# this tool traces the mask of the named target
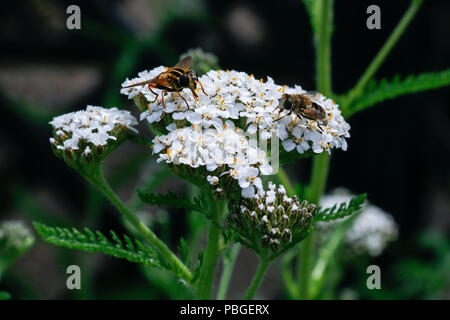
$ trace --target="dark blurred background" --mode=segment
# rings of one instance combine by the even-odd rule
[[[300,0],[258,1],[214,0],[165,0],[78,1],[34,0],[3,2],[0,17],[0,101],[3,121],[0,130],[1,220],[21,219],[31,226],[31,221],[36,220],[55,225],[92,227],[106,231],[110,229],[124,231],[117,212],[77,174],[52,154],[48,139],[51,134],[50,120],[55,115],[85,108],[87,104],[128,109],[137,116],[137,110],[126,97],[119,94],[120,83],[137,75],[139,71],[161,65],[174,65],[181,54],[191,48],[199,47],[218,56],[221,68],[254,73],[257,78],[269,75],[279,84],[299,84],[308,91],[315,87],[312,33],[306,11]],[[381,266],[383,273],[383,291],[375,294],[363,288],[365,269],[358,260],[347,270],[341,286],[353,288],[361,298],[417,298],[450,297],[448,282],[436,281],[433,275],[449,258],[444,258],[421,242],[419,236],[425,233],[440,234],[447,243],[450,223],[449,175],[448,164],[450,146],[449,115],[450,91],[446,88],[397,98],[375,106],[349,119],[352,128],[348,152],[337,151],[333,154],[328,189],[344,186],[356,193],[367,192],[371,202],[393,215],[399,226],[399,239],[390,245],[383,255],[370,261]],[[167,298],[175,285],[170,277],[163,285],[153,278],[167,278],[150,269],[144,277],[134,264],[97,254],[83,253],[54,247],[38,240],[33,248],[8,271],[0,286],[18,299],[129,298]],[[409,1],[337,1],[335,7],[332,60],[333,64],[333,87],[336,93],[344,93],[354,85],[408,7]],[[375,77],[380,78],[443,70],[449,67],[450,45],[450,1],[432,0],[426,2]],[[123,199],[131,199],[141,176],[151,176],[159,167],[152,161],[147,161],[151,151],[126,143],[107,160],[107,176]],[[175,247],[180,235],[187,237],[188,220],[182,210],[159,211],[150,208],[155,229]],[[240,255],[231,286],[230,297],[239,298],[254,272],[255,263],[253,255]],[[65,267],[75,262],[89,270],[89,287],[79,293],[65,289]],[[278,268],[274,265],[264,286],[262,298],[285,298]],[[72,3],[81,7],[81,30],[68,30],[66,9]],[[381,30],[368,30],[366,9],[372,3],[381,7]],[[310,162],[305,161],[287,167],[295,181],[307,182]],[[154,191],[185,190],[186,186],[174,178],[156,187]],[[424,281],[424,286],[407,286],[413,280]],[[443,268],[444,278],[448,280],[448,269]],[[413,263],[413,272],[404,266]]]

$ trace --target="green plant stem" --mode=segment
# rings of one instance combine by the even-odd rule
[[[332,22],[332,0],[322,0],[320,7],[319,22],[315,35],[316,45],[316,63],[317,89],[321,92],[326,95],[332,96],[331,77],[331,46],[330,46]],[[385,44],[381,49],[353,89],[349,93],[346,104],[349,105],[359,96],[394,46],[414,16],[421,4],[423,0],[412,0],[411,5]],[[314,289],[311,293],[311,268],[313,262],[314,248],[314,234],[312,233],[300,244],[300,257],[298,274],[298,298],[307,299],[312,297],[316,294],[318,289]],[[314,157],[312,173],[311,183],[308,189],[306,198],[313,203],[318,203],[325,190],[329,167],[330,155],[323,153]],[[316,271],[317,275],[327,263],[322,261],[317,267]],[[324,254],[322,258],[326,260],[329,256]],[[319,286],[323,279],[315,286]]]
[[[321,294],[321,298],[327,300],[336,300],[337,298],[335,292],[337,291],[336,289],[339,284],[340,280],[343,276],[343,272],[342,267],[338,258],[339,251],[332,256],[328,262],[328,265],[332,266],[332,268],[329,268],[326,273],[326,278],[322,279],[327,282],[326,283],[322,290]]]
[[[84,170],[76,170],[79,172],[89,181],[95,185],[104,195],[126,218],[149,242],[153,246],[157,249],[164,258],[171,264],[177,266],[183,275],[183,279],[189,283],[192,279],[192,275],[190,271],[167,246],[143,223],[136,216],[120,199],[111,188],[107,182],[104,176],[101,164],[98,164],[94,169],[88,173]]]
[[[282,273],[282,277],[285,285],[291,298],[294,298],[298,296],[298,288],[295,282],[291,269],[291,263],[294,257],[295,253],[294,251],[289,251],[283,256],[282,261],[281,267]]]
[[[331,76],[331,50],[332,18],[333,0],[322,0],[320,10],[320,14],[318,28],[316,36],[316,63],[317,89],[325,95],[332,95]],[[314,233],[310,233],[308,237],[300,244],[300,257],[297,274],[298,280],[298,299],[307,299],[309,296],[310,275],[313,261],[314,249]],[[330,158],[326,151],[314,157],[313,162],[311,181],[307,194],[307,199],[311,202],[317,204],[325,188]]]
[[[337,253],[342,244],[349,229],[352,225],[355,218],[358,214],[354,214],[339,225],[325,245],[321,248],[319,253],[318,258],[311,273],[310,281],[311,285],[310,286],[309,298],[314,299],[318,296],[322,287],[325,277],[325,273],[333,256]]]
[[[214,276],[217,264],[220,254],[220,235],[221,230],[217,224],[220,220],[221,213],[220,204],[218,205],[217,201],[208,188],[208,190],[202,190],[207,193],[211,212],[211,218],[215,220],[216,224],[212,221],[210,222],[206,250],[198,281],[195,297],[198,300],[209,300],[212,296],[212,292]]]
[[[412,0],[412,1],[408,9],[405,13],[400,21],[383,46],[372,61],[357,83],[354,88],[350,90],[348,98],[346,102],[349,107],[354,100],[360,96],[368,83],[372,78],[381,65],[384,61],[399,39],[411,21],[422,4],[423,0]]]
[[[315,239],[314,233],[310,233],[306,239],[300,244],[300,260],[298,264],[298,288],[299,299],[308,299],[310,296],[310,289],[311,271],[313,264],[313,262]],[[311,182],[307,194],[307,200],[316,204],[318,203],[325,190],[329,168],[330,156],[327,152],[323,152],[313,158],[313,164]]]
[[[297,276],[298,281],[297,286],[298,286],[297,295],[298,293],[297,299],[308,299],[309,295],[310,277],[311,269],[312,269],[314,249],[315,238],[313,233],[310,233],[305,240],[300,243],[300,259],[298,263],[298,267]]]
[[[235,243],[231,249],[228,255],[225,255],[223,261],[223,268],[221,277],[217,296],[217,300],[225,300],[227,293],[229,284],[233,270],[235,262],[240,250],[240,243]]]
[[[329,170],[330,156],[327,152],[323,152],[315,156],[313,160],[311,179],[311,183],[308,190],[307,195],[307,200],[312,203],[317,204],[322,196],[325,190],[328,174]]]
[[[325,95],[332,96],[331,75],[331,40],[333,20],[333,0],[321,0],[317,28],[315,36],[316,44],[316,67],[317,89]],[[314,240],[314,233],[310,233],[305,240],[300,243],[300,257],[297,274],[298,279],[298,298],[303,299],[308,299],[310,288],[310,276],[313,262],[315,238]],[[318,203],[325,189],[329,168],[330,155],[324,151],[322,153],[314,157],[311,178],[311,182],[306,194],[307,200],[314,204]]]
[[[316,44],[316,66],[317,88],[323,95],[331,95],[332,91],[331,70],[331,40],[333,21],[333,0],[315,0],[317,1],[321,1],[320,6],[319,24],[318,24],[317,32],[315,36]]]
[[[277,174],[281,184],[283,184],[286,189],[287,193],[287,194],[291,196],[295,194],[295,189],[290,180],[284,169],[280,167]]]
[[[259,263],[255,274],[250,284],[244,297],[245,300],[251,300],[255,294],[261,283],[265,275],[270,264],[270,262],[267,258],[260,257]]]

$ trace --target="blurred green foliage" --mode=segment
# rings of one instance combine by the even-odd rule
[[[395,266],[394,273],[399,282],[394,292],[397,297],[405,299],[450,299],[450,239],[444,234],[434,231],[429,230],[420,234],[417,243],[421,251],[421,258],[413,257],[399,261]]]

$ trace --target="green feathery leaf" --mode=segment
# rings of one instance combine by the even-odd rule
[[[323,221],[329,221],[343,218],[350,215],[354,214],[358,212],[363,208],[367,195],[366,193],[353,197],[348,203],[346,202],[341,203],[339,206],[336,204],[332,207],[324,209],[320,209],[314,218],[314,222]]]
[[[450,69],[439,72],[424,73],[417,75],[411,75],[403,79],[398,76],[394,77],[391,81],[384,79],[380,81],[372,81],[367,87],[362,95],[353,102],[350,106],[346,106],[346,96],[341,97],[341,101],[338,101],[345,107],[344,116],[349,116],[355,113],[388,99],[392,99],[399,96],[412,93],[444,87],[450,85]]]
[[[203,248],[199,251],[198,256],[198,262],[193,273],[193,278],[191,282],[191,283],[195,283],[197,281],[200,274],[200,271],[203,264],[204,258],[204,253],[205,253]]]
[[[185,265],[189,267],[190,266],[189,251],[188,245],[185,239],[184,238],[180,238],[180,243],[178,249],[178,250],[180,254],[181,260]]]
[[[84,233],[74,228],[70,230],[66,228],[54,227],[50,227],[34,221],[34,226],[37,231],[44,240],[55,245],[73,249],[95,252],[99,252],[119,258],[123,258],[133,262],[142,264],[148,266],[163,269],[172,272],[176,275],[181,278],[183,273],[175,266],[167,262],[158,252],[148,245],[142,243],[136,239],[133,241],[128,236],[124,235],[122,240],[114,231],[110,231],[112,241],[99,231],[94,232],[86,228]]]

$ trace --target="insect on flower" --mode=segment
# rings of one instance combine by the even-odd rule
[[[162,103],[165,108],[164,98],[164,94],[168,92],[176,92],[184,101],[189,109],[189,105],[185,99],[180,93],[185,88],[189,88],[196,100],[197,96],[194,90],[196,89],[197,83],[200,84],[202,90],[205,95],[207,95],[201,83],[198,79],[197,74],[189,68],[192,60],[191,56],[186,56],[173,67],[161,73],[152,79],[139,83],[127,86],[122,88],[128,88],[138,86],[143,86],[148,85],[149,90],[156,95],[154,102],[158,99],[158,94],[151,89],[154,88],[162,90]]]
[[[273,121],[277,121],[292,113],[296,114],[300,118],[304,117],[305,118],[322,122],[324,125],[328,125],[328,116],[325,108],[316,101],[314,99],[317,93],[313,92],[308,92],[304,94],[283,94],[279,101],[278,109],[290,111],[288,113],[279,118]]]

